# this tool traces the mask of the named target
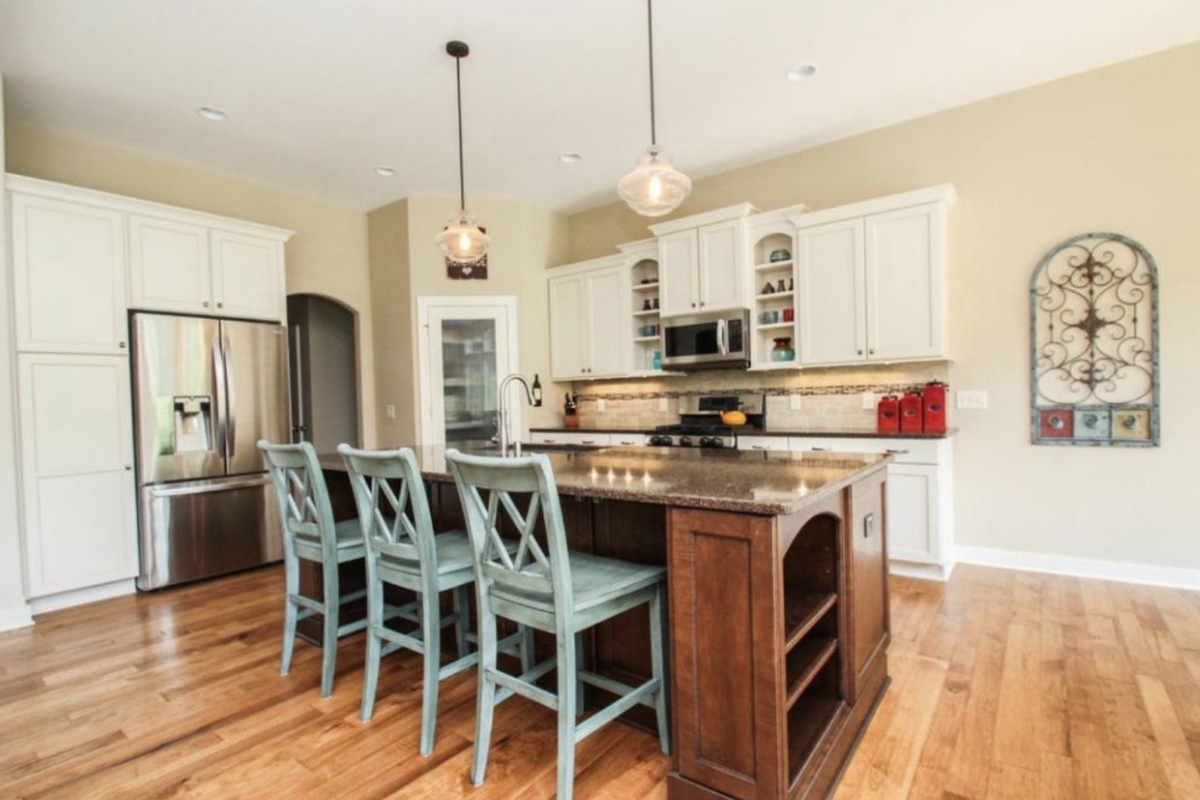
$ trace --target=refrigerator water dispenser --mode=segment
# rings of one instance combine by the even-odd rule
[[[177,396],[173,398],[174,412],[174,453],[178,454],[208,451],[212,449],[212,398],[208,396]]]

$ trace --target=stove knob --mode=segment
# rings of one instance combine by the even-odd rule
[[[655,435],[650,437],[649,442],[650,446],[670,446],[671,444],[670,436],[660,435]]]
[[[686,447],[693,447],[693,441],[690,436],[681,436],[678,441],[679,446]]]
[[[722,448],[725,446],[723,440],[719,437],[710,437],[710,438],[706,446],[714,448]]]

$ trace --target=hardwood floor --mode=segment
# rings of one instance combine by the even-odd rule
[[[342,642],[333,698],[319,700],[319,649],[299,643],[291,675],[277,675],[282,604],[280,572],[273,568],[153,595],[138,595],[45,615],[34,628],[0,634],[0,798],[221,798],[421,799],[551,798],[554,791],[555,726],[552,713],[517,697],[499,709],[487,782],[477,789],[468,780],[474,714],[474,677],[471,671],[443,683],[436,750],[428,759],[417,755],[420,718],[420,659],[411,653],[385,659],[374,720],[366,726],[357,720],[362,680],[362,634]],[[1200,789],[1200,593],[962,566],[947,585],[893,578],[891,669],[894,680],[839,787],[834,800],[1192,800]],[[650,734],[612,724],[580,745],[575,788],[580,800],[664,798],[668,763]]]

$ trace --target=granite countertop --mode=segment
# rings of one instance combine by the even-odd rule
[[[579,452],[539,451],[537,444],[529,446],[528,452],[543,452],[550,461],[561,495],[590,497],[775,516],[793,513],[837,491],[866,474],[885,468],[890,455],[743,451],[677,448],[611,447]],[[445,459],[445,446],[425,446],[413,448],[425,479],[447,482],[451,480]],[[324,470],[346,471],[341,456],[331,454],[319,456]],[[495,456],[495,451],[463,451]]]
[[[750,436],[835,438],[911,439],[923,439],[936,440],[952,437],[957,431],[956,427],[949,429],[944,433],[883,433],[867,430],[814,430],[773,428],[761,429],[743,426],[736,428],[737,435],[745,437]],[[649,434],[648,429],[627,427],[617,428],[584,427],[576,428],[547,427],[535,427],[530,429],[530,433],[586,433]]]

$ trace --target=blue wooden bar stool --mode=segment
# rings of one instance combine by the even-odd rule
[[[478,664],[479,655],[468,646],[478,638],[468,630],[468,611],[474,574],[469,537],[462,531],[435,533],[422,477],[413,450],[370,451],[356,449],[344,444],[337,448],[345,461],[359,514],[362,541],[366,549],[368,617],[365,675],[361,716],[364,721],[371,719],[377,688],[381,657],[403,647],[423,655],[424,677],[420,753],[428,756],[433,750],[440,681]],[[410,617],[407,607],[393,611],[384,604],[385,583],[417,593],[416,614]],[[453,624],[458,659],[441,667],[441,629]],[[519,632],[500,644],[505,649],[523,644],[520,650],[523,663],[532,664],[532,638]],[[418,623],[417,630],[405,634],[385,625],[389,616],[402,616]],[[453,614],[441,616],[440,593],[452,591]]]
[[[665,570],[568,550],[556,483],[548,458],[540,454],[529,458],[488,458],[465,455],[451,448],[445,457],[456,481],[472,545],[477,585],[480,649],[479,686],[472,782],[479,786],[485,778],[494,707],[515,693],[558,711],[557,799],[572,800],[575,744],[638,703],[655,707],[662,751],[669,753],[667,679],[664,673]],[[579,659],[577,634],[642,603],[649,606],[651,638],[652,679],[634,688],[583,669]],[[497,616],[555,635],[557,656],[513,676],[497,669]],[[579,724],[580,682],[617,694],[618,699]],[[512,555],[499,535],[501,509],[520,532],[519,547]],[[557,667],[557,694],[538,687],[535,680]],[[544,522],[547,546],[544,552],[534,535],[539,518]],[[523,514],[513,493],[532,495]]]
[[[285,676],[290,671],[297,621],[317,614],[323,617],[321,697],[329,697],[333,688],[338,638],[366,628],[367,619],[344,625],[339,624],[340,606],[365,597],[365,589],[342,596],[339,592],[339,564],[363,559],[365,553],[358,519],[352,519],[335,524],[326,483],[314,449],[310,443],[277,445],[261,440],[256,443],[264,455],[279,502],[285,548],[285,622],[280,674]],[[299,559],[322,564],[323,592],[320,600],[301,595],[299,585]]]

